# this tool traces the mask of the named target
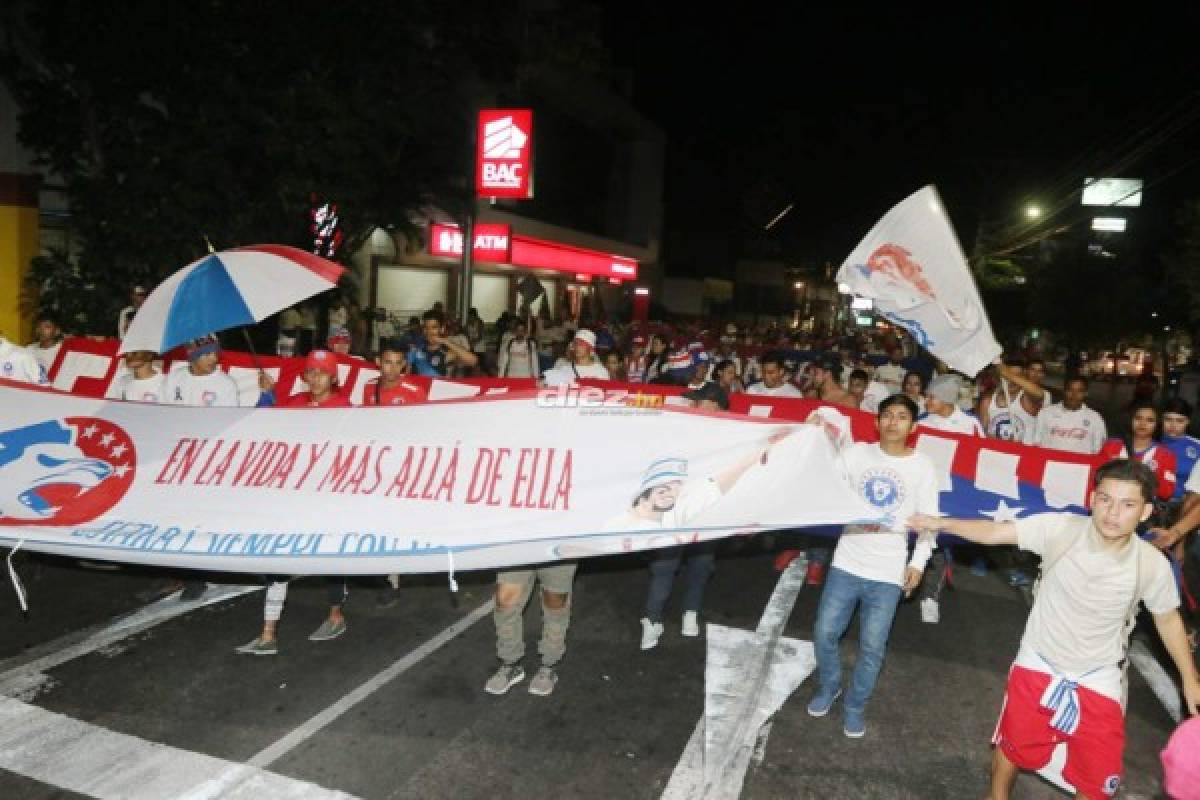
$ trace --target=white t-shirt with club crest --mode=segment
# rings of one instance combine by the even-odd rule
[[[150,378],[137,379],[131,371],[119,376],[108,393],[108,398],[130,401],[153,403],[165,403],[165,376],[156,371]]]
[[[938,479],[932,459],[919,451],[899,457],[886,454],[877,443],[855,443],[843,449],[841,459],[849,485],[872,506],[887,515],[887,522],[877,525],[850,525],[845,527],[836,547],[832,562],[833,566],[861,578],[899,585],[903,585],[906,565],[922,571],[932,551],[933,537],[920,536],[910,559],[908,553],[908,534],[906,522],[913,513],[938,515]]]
[[[34,384],[47,384],[47,379],[44,370],[35,357],[24,348],[15,345],[0,336],[0,378]]]
[[[236,407],[240,405],[237,385],[227,374],[219,369],[205,376],[195,376],[186,366],[171,371],[164,381],[164,403],[176,405],[206,407]]]

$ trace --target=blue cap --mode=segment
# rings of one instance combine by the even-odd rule
[[[688,460],[679,458],[664,458],[652,463],[645,471],[637,494],[639,495],[650,489],[658,487],[676,481],[683,481],[687,479]]]

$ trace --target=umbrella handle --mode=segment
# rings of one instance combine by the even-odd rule
[[[261,375],[264,371],[248,332],[247,328],[243,326],[241,330],[255,366]]]

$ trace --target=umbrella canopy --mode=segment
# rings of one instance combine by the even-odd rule
[[[210,254],[177,271],[153,290],[136,313],[121,343],[119,353],[142,350],[163,353],[181,344],[209,333],[252,324],[321,292],[335,288],[344,267],[300,249],[278,245],[254,245]]]

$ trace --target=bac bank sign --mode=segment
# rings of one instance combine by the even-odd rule
[[[477,135],[476,191],[479,197],[528,199],[533,196],[532,163],[532,111],[528,109],[491,109],[480,111]]]
[[[501,263],[510,263],[511,243],[510,226],[503,224],[477,223],[473,230],[473,259]],[[430,253],[434,255],[459,257],[463,255],[464,237],[462,231],[456,226],[433,223],[430,227]]]

